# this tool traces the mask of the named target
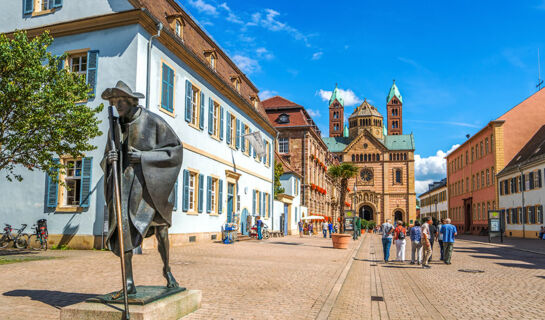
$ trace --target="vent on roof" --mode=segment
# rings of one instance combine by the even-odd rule
[[[278,123],[283,124],[291,122],[289,120],[289,115],[285,113],[284,113],[280,115],[279,116],[277,120]]]

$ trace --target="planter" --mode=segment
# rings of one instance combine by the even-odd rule
[[[332,234],[332,239],[333,247],[337,249],[347,249],[352,236],[347,234]]]

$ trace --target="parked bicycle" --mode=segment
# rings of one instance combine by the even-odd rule
[[[4,232],[0,240],[0,248],[6,248],[10,242],[13,242],[16,248],[26,248],[27,244],[28,234],[23,233],[27,226],[27,224],[22,224],[22,227],[19,229],[14,229],[10,224],[5,224]],[[13,230],[18,230],[17,234],[14,237],[12,233]]]
[[[28,248],[35,250],[42,250],[46,251],[48,248],[48,238],[47,219],[41,219],[37,221],[37,224],[33,225],[32,229],[34,230],[34,234],[29,235],[28,240]]]

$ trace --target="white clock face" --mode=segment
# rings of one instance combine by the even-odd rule
[[[363,169],[360,173],[361,179],[367,182],[371,181],[373,178],[373,172],[371,170],[367,169]]]

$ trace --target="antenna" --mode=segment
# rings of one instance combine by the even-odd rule
[[[536,86],[538,89],[538,91],[541,90],[541,85],[543,84],[543,80],[541,80],[540,73],[540,60],[539,47],[538,50],[538,84]]]

